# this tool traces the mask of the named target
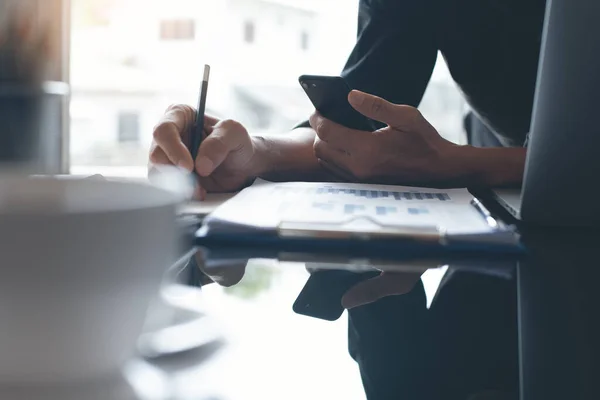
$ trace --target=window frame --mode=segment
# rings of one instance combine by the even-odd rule
[[[52,47],[56,52],[51,59],[49,67],[50,71],[49,75],[49,79],[55,81],[64,82],[70,85],[70,56],[71,48],[70,44],[71,36],[71,0],[45,0],[37,3],[38,10],[45,19],[53,22],[50,33],[50,39]],[[60,152],[59,156],[60,164],[60,174],[70,174],[70,94],[63,98],[61,108],[61,119]]]

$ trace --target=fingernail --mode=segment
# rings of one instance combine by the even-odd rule
[[[177,164],[178,167],[185,170],[190,171],[193,169],[188,165],[190,164],[182,160],[180,160]]]
[[[197,159],[196,164],[196,168],[198,173],[202,176],[207,176],[211,174],[213,170],[214,166],[214,163],[208,157],[202,156]]]
[[[353,105],[360,106],[364,100],[364,96],[361,95],[361,92],[354,90],[352,90],[349,95],[348,97],[348,101]]]

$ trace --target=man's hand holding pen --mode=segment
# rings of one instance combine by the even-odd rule
[[[242,124],[232,120],[221,120],[205,115],[204,124],[204,139],[199,147],[197,157],[194,161],[188,148],[190,128],[195,123],[195,110],[191,107],[183,105],[170,106],[152,134],[154,139],[150,153],[150,163],[161,165],[174,165],[191,172],[195,171],[198,176],[198,184],[195,190],[195,198],[202,200],[207,192],[226,192],[239,190],[254,180],[257,174],[258,166],[255,160],[255,146],[254,142]]]
[[[255,158],[255,147],[246,129],[234,120],[221,120],[205,115],[210,73],[210,66],[205,64],[200,90],[197,109],[182,105],[169,106],[163,118],[155,128],[153,134],[154,141],[150,153],[150,162],[155,165],[174,165],[190,172],[197,178],[193,198],[203,200],[208,192],[228,192],[237,190],[252,182],[257,173],[252,162]]]

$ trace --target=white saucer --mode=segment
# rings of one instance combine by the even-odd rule
[[[213,345],[222,341],[222,333],[215,321],[208,317],[202,308],[199,290],[187,286],[173,284],[164,288],[159,299],[150,306],[144,330],[138,341],[138,350],[140,357],[150,360],[170,356],[174,356],[186,352],[198,349],[204,346]]]
[[[72,384],[17,387],[0,386],[0,399],[21,400],[153,400],[174,399],[171,384],[172,377],[190,365],[180,366],[181,362],[197,367],[211,357],[215,350],[223,344],[222,333],[216,324],[201,307],[200,290],[185,286],[172,284],[165,287],[157,300],[150,306],[144,332],[140,337],[138,346],[139,358],[131,360],[118,376],[104,378],[97,381]],[[201,350],[206,347],[211,349],[203,356]],[[207,395],[198,398],[203,399],[215,398]],[[191,357],[184,357],[188,352]],[[195,354],[196,349],[201,354]]]
[[[33,386],[14,387],[4,386],[0,386],[0,399],[15,400],[118,400],[147,400],[138,395],[128,380],[122,376],[117,376],[99,381],[74,384]]]

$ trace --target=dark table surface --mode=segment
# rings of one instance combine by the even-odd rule
[[[498,381],[508,389],[514,383],[518,388],[506,398],[539,399],[600,399],[600,388],[595,379],[600,370],[598,297],[600,232],[586,229],[522,228],[522,240],[527,250],[526,255],[441,255],[385,261],[349,259],[345,254],[281,253],[274,262],[272,253],[245,248],[200,248],[188,268],[187,283],[202,287],[204,300],[229,329],[231,345],[219,362],[228,373],[225,398],[262,398],[364,399],[363,382],[372,399],[429,398],[431,387],[448,388],[446,398],[467,398],[471,388],[465,386],[463,376],[453,381],[453,372],[460,373],[467,363],[481,363],[480,373],[473,376],[474,390],[492,386]],[[312,271],[323,269],[360,269],[372,266],[384,272],[385,278],[368,288],[365,299],[371,303],[353,309],[337,321],[331,322],[296,314],[292,307]],[[442,324],[424,324],[420,331],[414,327],[417,316],[410,314],[416,306],[420,315],[444,315]],[[356,363],[350,356],[357,342],[362,344],[361,366],[371,371],[362,380]],[[450,340],[464,334],[466,343],[449,352]],[[426,328],[437,331],[427,340],[415,336],[414,349],[410,348],[411,335],[427,335]],[[502,368],[514,360],[518,368],[514,377]],[[499,358],[499,365],[485,366],[487,356]],[[410,380],[410,390],[400,384]],[[412,367],[402,363],[412,359]],[[411,324],[412,330],[401,328]],[[218,283],[211,283],[208,274]]]

